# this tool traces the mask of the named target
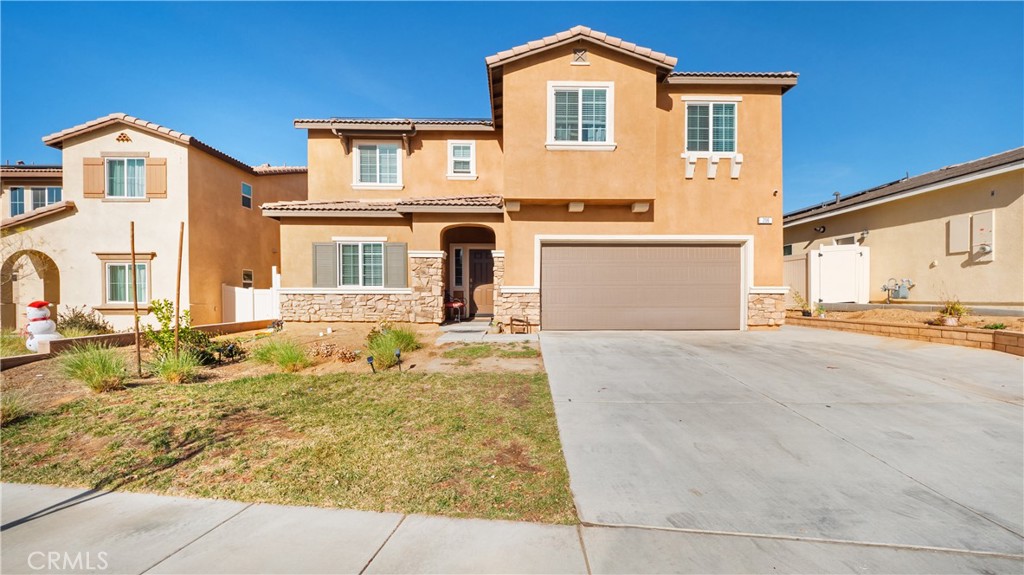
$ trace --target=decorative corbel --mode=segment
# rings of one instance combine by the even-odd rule
[[[697,156],[693,154],[688,155],[683,153],[682,156],[686,161],[685,168],[685,179],[693,179],[694,175],[695,168],[697,160]]]
[[[720,160],[720,156],[713,154],[708,158],[707,171],[707,179],[715,179],[717,172],[718,165]]]
[[[736,153],[731,160],[730,178],[734,179],[738,179],[740,175],[740,172],[743,161],[743,154],[739,153]]]

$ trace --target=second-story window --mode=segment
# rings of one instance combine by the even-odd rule
[[[62,201],[62,187],[35,187],[29,188],[26,197],[26,189],[22,187],[12,187],[10,190],[10,211],[11,217],[23,214],[28,211],[42,208]]]
[[[731,153],[736,151],[736,103],[712,103],[687,103],[686,151],[691,152],[718,152]]]
[[[551,149],[596,149],[607,150],[614,149],[614,84],[604,82],[589,82],[569,83],[549,82],[548,136],[547,147]]]
[[[357,187],[392,189],[401,187],[402,182],[401,171],[401,155],[398,143],[376,142],[360,142],[354,147],[353,162],[353,185]]]
[[[145,158],[107,158],[106,163],[106,179],[107,185],[106,194],[107,198],[142,198],[146,197],[145,188]]]
[[[476,179],[476,168],[475,145],[475,141],[466,141],[448,140],[448,164],[447,173],[448,179]]]
[[[252,208],[253,198],[253,193],[252,186],[246,183],[241,183],[241,202],[243,207],[250,209]]]

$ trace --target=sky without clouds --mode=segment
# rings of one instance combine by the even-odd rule
[[[549,3],[26,3],[0,2],[0,160],[58,164],[60,152],[42,145],[41,136],[114,112],[125,112],[190,134],[248,163],[306,164],[305,132],[292,128],[294,118],[342,116],[425,117],[490,117],[484,56],[581,24],[678,57],[677,71],[795,71],[801,74],[799,85],[784,96],[784,190],[786,211],[901,178],[1024,145],[1024,3],[809,3],[625,3],[607,2]]]

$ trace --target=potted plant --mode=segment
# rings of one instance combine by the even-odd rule
[[[819,303],[820,304],[816,304],[815,309],[815,316],[822,318],[826,318],[826,310],[823,305]]]
[[[966,315],[969,315],[971,310],[955,298],[945,302],[939,312],[939,319],[942,325],[949,326],[958,326],[961,318]]]
[[[800,309],[803,317],[811,317],[812,315],[811,309],[809,304],[806,299],[804,299],[800,292],[796,290],[792,290],[791,294],[793,299],[796,304]]]

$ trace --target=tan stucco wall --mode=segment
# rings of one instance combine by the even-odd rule
[[[292,287],[309,287],[311,280],[311,243],[335,236],[387,236],[390,241],[408,241],[412,250],[440,250],[440,229],[460,221],[489,222],[496,235],[495,248],[506,252],[504,284],[510,286],[534,286],[536,234],[753,236],[754,240],[754,286],[776,286],[782,284],[782,88],[775,86],[683,86],[658,83],[654,65],[588,43],[590,66],[570,66],[572,46],[556,48],[505,65],[502,84],[503,127],[486,138],[481,133],[437,134],[422,131],[413,138],[413,155],[403,157],[404,190],[374,191],[352,189],[352,162],[336,136],[325,130],[309,131],[310,198],[316,200],[359,199],[496,194],[522,202],[522,210],[494,217],[418,214],[401,219],[383,219],[370,223],[353,219],[285,219],[282,232],[283,284]],[[616,148],[612,151],[547,150],[548,81],[614,81],[614,137]],[[721,160],[715,180],[707,179],[707,160],[698,160],[693,179],[685,179],[685,105],[682,95],[723,95],[742,98],[737,107],[737,151],[745,156],[739,179],[730,178],[730,159]],[[447,153],[445,142],[449,138],[477,139],[478,182],[450,182],[445,179]],[[629,205],[636,200],[652,202],[649,212],[633,214]],[[568,213],[567,203],[574,200],[586,202],[583,213]],[[773,225],[757,225],[760,216],[773,218]]]
[[[151,263],[152,299],[174,299],[178,222],[187,218],[188,167],[186,146],[122,125],[114,125],[67,141],[63,150],[63,199],[75,201],[77,211],[27,224],[26,230],[4,240],[5,245],[15,241],[44,253],[53,259],[59,270],[61,289],[60,307],[62,311],[70,306],[100,306],[103,299],[104,268],[95,254],[99,252],[129,252],[129,222],[134,221],[136,251],[157,253]],[[167,198],[129,201],[83,198],[83,158],[116,152],[149,152],[152,158],[167,158]],[[131,315],[106,315],[117,330],[130,327],[133,322]],[[131,142],[116,142],[116,136],[123,132],[129,135]],[[182,307],[189,306],[188,294],[185,290],[182,297]],[[188,285],[189,271],[183,270],[183,285]]]
[[[1024,304],[1024,170],[1016,171],[982,179],[790,227],[785,230],[785,244],[792,244],[794,255],[802,254],[821,245],[832,245],[834,238],[855,235],[861,244],[870,248],[871,301],[883,301],[885,296],[880,287],[891,277],[912,279],[916,285],[911,291],[911,301],[934,302],[955,297],[965,302],[1019,305]],[[952,216],[982,212],[994,210],[996,231],[994,261],[986,263],[973,262],[969,253],[948,254],[947,223]],[[819,235],[813,228],[825,225],[825,233]],[[867,238],[860,238],[863,230],[869,230]]]
[[[352,155],[346,153],[341,140],[328,130],[310,130],[308,140],[309,190],[310,200],[335,200],[341,197],[365,199],[393,199],[399,197],[421,197],[489,195],[500,195],[502,191],[503,157],[499,136],[492,132],[421,132],[411,139],[411,156],[401,149],[403,190],[375,190],[353,189]],[[476,142],[477,180],[448,180],[447,175],[447,140],[471,140]]]
[[[218,323],[222,320],[222,284],[241,286],[243,268],[254,271],[254,288],[270,288],[272,266],[280,266],[279,222],[263,216],[258,206],[270,202],[306,199],[306,174],[254,175],[194,148],[189,151],[189,178],[190,200],[186,230],[189,256],[186,261],[192,277],[189,287],[192,320],[195,324]],[[241,201],[241,186],[243,182],[253,186],[253,209],[243,207]]]

